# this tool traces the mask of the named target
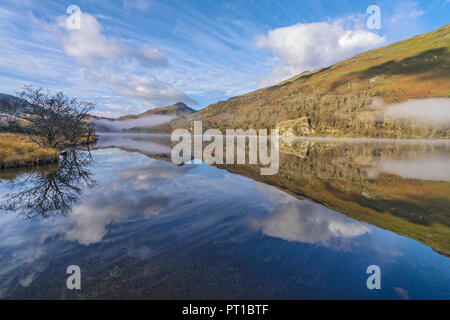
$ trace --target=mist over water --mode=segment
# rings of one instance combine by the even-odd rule
[[[406,102],[393,105],[388,105],[384,107],[384,116],[388,118],[421,121],[426,121],[444,124],[450,124],[450,99],[446,98],[429,98],[431,99],[411,100]]]
[[[114,120],[114,121],[103,119],[96,120],[93,122],[97,125],[108,128],[109,130],[119,132],[123,130],[139,127],[150,127],[161,124],[166,123],[176,118],[175,116],[163,115],[156,115],[152,116],[143,117],[136,119]]]

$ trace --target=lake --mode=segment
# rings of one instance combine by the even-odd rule
[[[0,299],[337,299],[450,299],[450,142],[442,141],[371,140],[363,139],[288,139],[281,141],[279,174],[261,177],[258,165],[228,165],[186,164],[178,167],[170,162],[170,135],[104,134],[93,149],[70,152],[61,157],[60,164],[0,172]],[[81,271],[81,290],[67,290],[67,269],[69,265],[78,265]],[[382,289],[368,290],[366,269],[372,265],[380,266]]]

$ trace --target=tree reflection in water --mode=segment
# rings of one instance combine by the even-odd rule
[[[90,169],[93,162],[90,152],[77,151],[73,150],[65,153],[60,157],[59,165],[47,167],[43,170],[35,170],[17,175],[7,182],[3,181],[10,192],[6,194],[0,204],[0,210],[5,211],[11,211],[30,219],[46,218],[58,215],[67,215],[70,211],[72,207],[78,200],[82,191],[87,188],[92,188],[96,183],[92,176]]]

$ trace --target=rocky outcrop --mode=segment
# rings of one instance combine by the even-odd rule
[[[279,130],[279,134],[286,137],[293,136],[309,136],[315,132],[314,127],[311,122],[311,119],[307,117],[302,117],[297,119],[285,121],[278,123],[275,128]]]

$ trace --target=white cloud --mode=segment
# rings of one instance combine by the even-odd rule
[[[123,7],[128,13],[131,9],[141,11],[146,11],[152,5],[148,2],[150,1],[142,0],[123,0]]]
[[[182,91],[172,88],[164,82],[137,75],[131,75],[128,79],[123,80],[112,74],[105,74],[105,70],[104,72],[106,81],[114,86],[116,93],[122,96],[138,99],[151,105],[158,104],[181,102],[194,104],[198,103]]]
[[[385,42],[385,38],[365,29],[357,24],[352,28],[347,28],[347,20],[341,19],[333,22],[299,23],[288,27],[280,28],[269,31],[267,35],[262,36],[257,39],[257,46],[270,49],[277,58],[279,62],[270,75],[261,81],[261,86],[273,84],[291,76],[298,74],[304,71],[312,71],[318,68],[329,66],[341,60],[351,57],[357,53],[380,45]]]
[[[416,2],[403,2],[397,5],[395,14],[390,18],[391,22],[396,23],[406,19],[413,19],[422,16],[425,12],[422,10],[418,9],[418,3]]]
[[[147,47],[149,46],[144,46],[140,49],[142,50],[134,51],[134,56],[142,65],[147,67],[158,66],[164,66],[168,63],[167,62],[165,55],[161,53],[158,49]]]
[[[66,22],[67,17],[61,17],[57,24],[67,32],[62,39],[64,49],[67,54],[74,57],[79,61],[83,63],[94,63],[106,59],[116,61],[119,59],[131,61],[134,60],[143,66],[148,67],[154,67],[165,66],[167,62],[165,55],[158,51],[157,49],[144,46],[140,49],[131,48],[119,40],[113,38],[109,39],[102,34],[103,27],[94,16],[86,13],[81,13],[80,20],[80,29],[73,28],[69,29]]]
[[[67,28],[67,16],[58,18],[58,26],[61,31],[60,39],[65,53],[74,58],[80,66],[84,68],[84,77],[92,83],[100,83],[108,85],[111,91],[122,97],[146,104],[139,110],[134,110],[136,112],[151,108],[163,106],[181,101],[190,104],[198,104],[185,93],[172,87],[167,83],[151,74],[153,68],[167,66],[167,57],[157,49],[144,44],[141,48],[132,48],[119,39],[105,37],[103,33],[103,25],[93,16],[86,13],[81,13],[80,24],[80,29]],[[113,114],[122,113],[115,109]],[[123,111],[127,110],[125,105]]]

